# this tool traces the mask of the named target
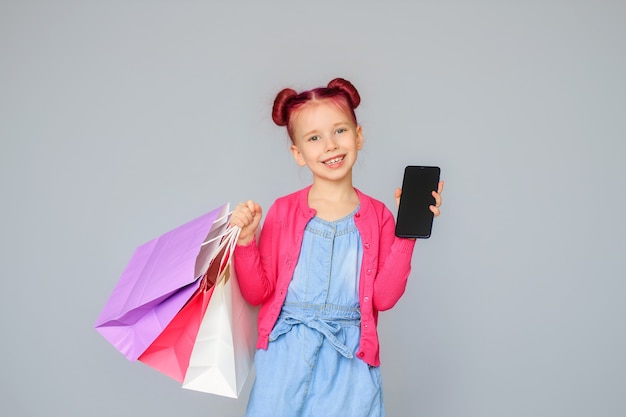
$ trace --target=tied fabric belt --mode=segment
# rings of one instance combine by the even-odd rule
[[[287,333],[296,325],[302,324],[317,331],[325,337],[337,352],[347,358],[353,358],[353,352],[343,343],[336,336],[344,326],[360,326],[360,312],[358,308],[352,308],[339,306],[325,305],[310,305],[292,304],[286,303],[272,332],[269,337],[269,341],[272,342],[282,335]]]

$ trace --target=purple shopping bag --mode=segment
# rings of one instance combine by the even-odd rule
[[[131,361],[135,361],[157,337],[192,296],[200,284],[200,278],[207,270],[211,262],[217,255],[219,243],[227,228],[229,206],[226,204],[138,247],[129,262],[96,322],[95,327],[103,336]]]

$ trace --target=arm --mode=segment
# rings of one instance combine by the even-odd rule
[[[388,209],[384,208],[383,219],[380,230],[379,248],[378,257],[378,263],[374,286],[373,306],[376,310],[381,311],[387,310],[393,307],[404,293],[409,275],[411,270],[411,260],[416,240],[412,239],[397,238],[395,235],[395,224],[392,216]]]
[[[276,275],[271,271],[272,259],[274,211],[270,208],[261,231],[258,246],[254,234],[245,236],[241,239],[236,247],[233,259],[233,263],[236,271],[241,292],[244,298],[252,305],[258,305],[268,298],[275,290]],[[260,218],[260,210],[258,213]],[[236,211],[232,213],[235,215]]]
[[[383,212],[380,233],[377,273],[374,284],[374,307],[380,311],[392,308],[397,302],[405,291],[407,282],[411,269],[411,259],[415,244],[415,239],[399,238],[395,236],[395,224],[391,212],[385,207]],[[440,215],[440,207],[442,203],[441,195],[445,182],[439,181],[437,191],[431,192],[436,202],[430,208],[436,218]],[[395,198],[398,206],[402,190],[398,188],[395,192]]]

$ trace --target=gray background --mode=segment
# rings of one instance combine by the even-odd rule
[[[395,309],[381,315],[380,329],[386,405],[389,416],[467,417],[510,416],[626,416],[625,253],[626,114],[626,5],[623,1],[413,2],[73,1],[4,1],[0,2],[1,271],[0,290],[1,326],[0,415],[7,416],[242,416],[251,382],[239,401],[188,391],[141,363],[129,363],[91,327],[136,246],[219,205],[253,197],[267,209],[275,198],[309,184],[310,176],[292,161],[285,132],[271,123],[270,110],[274,95],[285,86],[308,90],[340,75],[352,81],[362,94],[363,104],[357,111],[367,141],[355,169],[355,185],[391,206],[405,164],[439,164],[446,182],[443,211],[430,240],[418,242],[408,290]]]

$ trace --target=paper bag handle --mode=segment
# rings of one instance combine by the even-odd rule
[[[241,230],[238,226],[229,226],[223,234],[219,237],[222,239],[217,249],[216,254],[222,254],[219,264],[217,275],[214,285],[216,285],[224,279],[224,273],[229,262],[231,261]],[[216,259],[214,259],[208,269],[203,278],[201,285],[205,290],[208,290],[207,280],[204,279],[208,273]],[[217,239],[215,238],[211,240]]]

